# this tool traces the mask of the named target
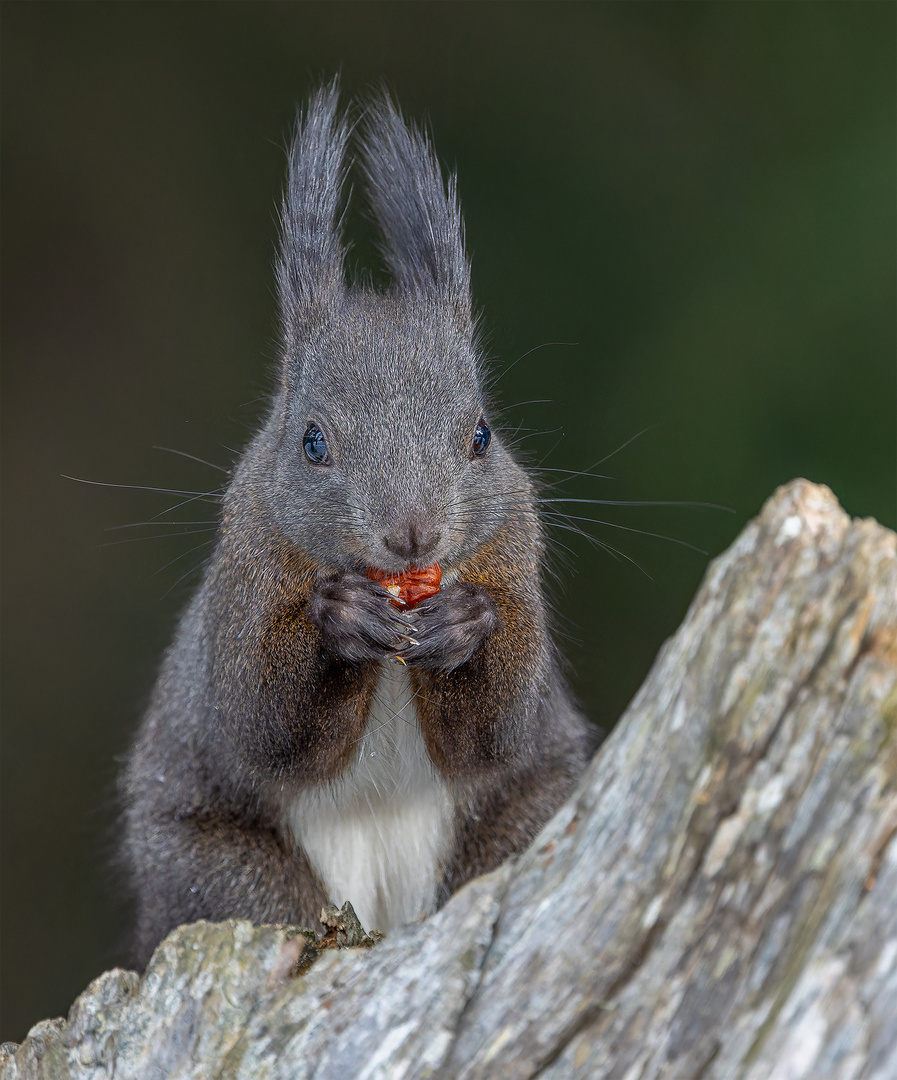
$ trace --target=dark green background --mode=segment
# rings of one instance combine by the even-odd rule
[[[104,4],[4,3],[2,11],[3,352],[4,470],[3,1037],[21,1039],[32,1021],[63,1012],[89,979],[122,958],[126,917],[113,871],[116,759],[125,749],[176,617],[209,533],[104,546],[161,528],[105,530],[150,518],[175,501],[164,495],[81,485],[61,477],[201,490],[218,485],[222,474],[151,448],[160,444],[227,465],[257,417],[270,374],[275,332],[270,268],[285,138],[297,100],[338,68],[353,95],[384,79],[412,116],[429,118],[441,158],[458,169],[478,299],[500,367],[543,342],[577,342],[529,354],[499,384],[505,404],[552,399],[509,409],[534,460],[552,468],[585,469],[646,427],[651,429],[603,466],[615,479],[568,482],[564,495],[621,499],[693,499],[728,504],[734,515],[695,509],[595,509],[601,517],[720,552],[778,484],[800,474],[831,485],[849,512],[895,522],[895,9],[893,3],[578,4]],[[577,688],[591,715],[610,726],[683,616],[707,559],[678,545],[607,527],[589,529],[633,558],[646,573],[558,529],[555,538],[572,549],[556,590]],[[360,260],[372,252],[362,215],[350,218]]]

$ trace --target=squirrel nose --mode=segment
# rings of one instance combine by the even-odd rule
[[[438,544],[441,534],[433,524],[418,517],[412,517],[393,528],[383,539],[384,546],[392,553],[405,560],[424,565]]]

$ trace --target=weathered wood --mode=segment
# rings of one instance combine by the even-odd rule
[[[725,554],[712,564],[680,630],[663,648],[647,680],[570,800],[524,856],[464,888],[438,915],[367,950],[326,950],[302,976],[292,974],[309,963],[295,930],[234,923],[179,928],[160,946],[145,976],[107,971],[75,1002],[67,1020],[38,1024],[21,1047],[0,1054],[2,1078],[201,1077],[230,1078],[598,1078],[895,1079],[897,1071],[897,537],[872,521],[850,521],[828,490],[799,480],[780,490]]]

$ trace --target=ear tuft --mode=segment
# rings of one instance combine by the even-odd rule
[[[343,271],[345,251],[340,235],[338,216],[345,176],[345,152],[351,129],[346,117],[338,111],[339,81],[335,77],[330,84],[321,87],[312,97],[304,113],[299,113],[289,153],[287,184],[282,204],[280,255],[277,268],[277,281],[283,332],[288,343],[307,322],[312,313],[323,308],[345,289]]]
[[[446,301],[459,313],[469,318],[471,309],[469,264],[464,249],[464,229],[456,191],[456,178],[450,175],[446,191],[439,165],[427,136],[414,125],[406,122],[388,94],[384,93],[367,110],[362,141],[363,161],[371,207],[382,232],[384,257],[400,289]]]

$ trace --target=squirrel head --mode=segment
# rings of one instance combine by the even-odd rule
[[[438,162],[425,135],[406,122],[386,94],[365,112],[359,148],[369,203],[382,237],[382,249],[393,283],[383,290],[346,282],[339,218],[351,124],[338,108],[337,81],[317,92],[298,122],[290,153],[277,275],[283,345],[280,383],[267,425],[253,445],[241,470],[275,528],[322,567],[372,566],[390,572],[439,562],[448,569],[469,555],[516,512],[527,512],[529,481],[491,426],[470,292],[470,272],[453,176],[445,187]]]

